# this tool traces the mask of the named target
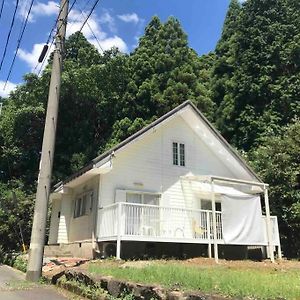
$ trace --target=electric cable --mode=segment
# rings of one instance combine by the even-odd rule
[[[2,14],[5,0],[2,0],[0,11],[0,20],[1,18]]]
[[[52,38],[52,40],[50,46],[48,46],[48,44],[50,41],[53,31],[54,31],[59,19],[59,17],[64,7],[64,6],[67,2],[66,1],[60,10],[60,11],[57,17],[54,25],[51,30],[46,43],[45,44],[39,59],[34,69],[35,71],[40,63],[42,63],[38,73],[36,74],[39,76],[42,70],[45,63],[48,51],[50,51],[55,39],[55,37],[56,33]],[[77,1],[78,0],[74,0],[67,14],[67,18],[68,17],[75,4]],[[61,29],[62,23],[59,28],[58,27],[57,32]],[[47,49],[46,50],[46,51],[43,50]],[[46,46],[48,47],[45,47]]]
[[[87,22],[89,18],[93,12],[97,5],[100,0],[96,0],[90,11],[79,30],[78,33],[80,33]],[[41,72],[45,62],[46,54],[44,58],[44,59],[37,75],[39,76]],[[53,38],[48,50],[51,49],[52,44],[53,46],[54,40],[54,36]],[[73,3],[71,8],[68,13],[69,14],[72,8],[76,1],[77,0],[74,0],[74,3]],[[57,31],[59,31],[60,28],[59,27]],[[78,34],[77,41],[79,37],[79,35]],[[86,7],[87,3],[85,6]]]
[[[27,26],[29,17],[35,0],[31,0],[30,6],[25,19],[24,20],[23,25],[23,29],[21,26],[21,30],[17,45],[16,50],[14,54],[14,56],[11,64],[9,70],[4,86],[3,90],[5,90],[6,86],[11,74],[15,61],[17,55],[20,47],[21,43],[26,27]]]
[[[18,8],[19,2],[19,0],[16,0],[16,3],[14,11],[12,20],[9,31],[6,42],[4,51],[2,57],[0,65],[0,70],[1,70],[3,63],[4,60],[6,55],[8,45],[10,38],[10,37],[12,30],[15,20],[16,13]]]
[[[88,23],[86,23],[90,30],[92,34],[96,40],[97,43],[102,52],[104,52],[104,51],[101,45],[99,40],[93,30],[88,21],[86,22]],[[86,17],[81,9],[80,8],[81,14],[85,17]]]

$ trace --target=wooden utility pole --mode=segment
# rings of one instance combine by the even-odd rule
[[[57,32],[55,42],[55,48],[53,58],[52,70],[49,91],[47,110],[45,124],[39,173],[32,229],[29,256],[26,279],[32,281],[38,281],[41,276],[43,259],[47,217],[48,205],[49,198],[51,187],[51,181],[54,153],[57,122],[62,68],[64,45],[68,11],[68,0],[61,0],[57,26]]]

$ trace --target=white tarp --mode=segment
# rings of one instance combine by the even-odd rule
[[[225,244],[254,245],[259,245],[265,243],[264,232],[264,226],[261,209],[260,201],[260,197],[256,195],[235,195],[221,194],[222,208],[222,215],[223,237]]]

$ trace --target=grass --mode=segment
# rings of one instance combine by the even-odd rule
[[[100,299],[117,300],[121,299],[124,300],[132,300],[134,299],[132,295],[130,294],[125,294],[120,298],[116,298],[110,295],[104,290],[99,286],[86,285],[83,283],[79,282],[75,280],[68,280],[64,277],[63,277],[58,280],[59,282],[59,286],[66,288],[67,288],[67,290],[71,291],[77,294],[77,296],[73,295],[74,299],[83,299],[76,297],[79,295],[86,298],[87,299],[96,300]]]
[[[5,288],[2,289],[5,290],[19,290],[30,289],[37,286],[37,284],[35,283],[30,282],[26,281],[15,280],[11,280],[11,281],[7,283]]]
[[[279,270],[281,269],[243,268],[232,268],[228,266],[188,266],[180,263],[152,262],[151,264],[142,268],[121,268],[119,264],[110,263],[106,265],[102,263],[94,263],[89,265],[89,272],[113,276],[116,278],[128,280],[136,282],[158,284],[168,288],[178,288],[182,290],[200,291],[210,293],[217,293],[225,296],[240,297],[250,297],[256,299],[274,299],[278,298],[289,299],[300,299],[300,270],[295,269]]]

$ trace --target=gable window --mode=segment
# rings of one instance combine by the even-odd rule
[[[173,165],[185,166],[185,144],[181,143],[173,142],[173,147],[172,145],[173,153]]]
[[[91,211],[93,206],[93,192],[89,191],[91,192],[86,192],[82,194],[81,194],[75,199],[74,214],[74,218],[75,218],[90,214]]]

